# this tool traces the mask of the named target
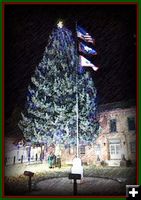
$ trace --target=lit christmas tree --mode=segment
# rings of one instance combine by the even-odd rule
[[[66,28],[63,25],[62,21],[60,21],[49,37],[49,40],[42,59],[38,66],[36,67],[34,76],[31,77],[31,82],[28,88],[26,106],[25,112],[22,114],[22,118],[19,123],[19,126],[23,133],[24,137],[34,143],[35,142],[51,144],[51,143],[69,145],[76,145],[77,123],[78,122],[79,137],[79,144],[87,144],[95,141],[98,133],[98,122],[95,121],[96,115],[96,90],[90,72],[79,66],[79,60],[76,45],[71,32]],[[78,121],[76,116],[77,110],[78,112]],[[77,109],[77,98],[78,99],[78,111]]]

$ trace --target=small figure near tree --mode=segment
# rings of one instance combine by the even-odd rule
[[[55,157],[54,153],[51,152],[49,156],[48,157],[48,162],[49,168],[54,168],[56,163],[56,155]]]

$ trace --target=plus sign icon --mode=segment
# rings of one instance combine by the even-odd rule
[[[141,193],[140,189],[141,191],[141,186],[137,185],[126,185],[126,193],[127,199],[131,200],[129,199],[134,200],[138,200],[139,198],[140,195],[141,197]]]

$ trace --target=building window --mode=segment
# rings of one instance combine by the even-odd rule
[[[133,117],[129,117],[127,118],[128,122],[128,130],[130,131],[134,131],[135,129],[135,118]]]
[[[95,151],[97,156],[97,161],[100,161],[101,149],[100,143],[99,145],[98,143],[95,147]]]
[[[130,142],[130,147],[131,153],[135,153],[136,151],[136,143],[134,142]]]
[[[96,149],[97,154],[100,154],[101,150],[100,144],[97,144]]]
[[[85,146],[83,145],[81,146],[80,147],[80,154],[85,154]]]
[[[110,132],[116,132],[117,130],[116,123],[116,119],[112,119],[111,121],[110,119]]]
[[[109,145],[110,151],[110,158],[113,159],[121,159],[121,145],[117,143],[118,144],[111,144]]]

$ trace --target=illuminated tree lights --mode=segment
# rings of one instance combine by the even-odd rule
[[[22,131],[25,138],[31,140],[31,142],[44,142],[49,144],[53,143],[57,143],[67,145],[76,145],[76,139],[76,93],[78,93],[78,102],[79,124],[79,142],[85,144],[94,142],[98,134],[98,123],[95,119],[96,115],[96,89],[93,82],[90,72],[79,67],[78,57],[77,52],[76,45],[71,32],[67,29],[60,23],[52,32],[49,37],[48,45],[45,49],[43,57],[41,61],[37,67],[36,67],[34,75],[31,78],[31,82],[28,87],[27,94],[27,98],[26,102],[25,111],[21,114],[22,118],[19,123],[19,126]]]

